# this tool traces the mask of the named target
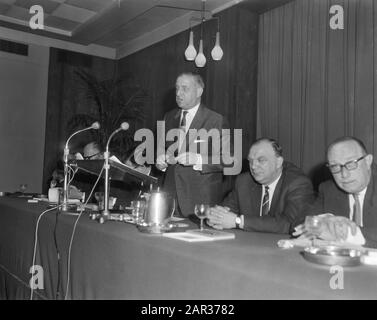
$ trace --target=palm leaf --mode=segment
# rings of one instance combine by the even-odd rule
[[[105,145],[111,133],[118,128],[123,121],[140,121],[144,119],[143,109],[146,103],[147,93],[136,83],[131,74],[127,73],[122,78],[116,77],[108,79],[99,79],[83,69],[77,69],[74,74],[77,76],[78,88],[83,91],[87,103],[95,106],[94,112],[86,114],[75,114],[69,121],[67,126],[70,131],[83,127],[88,126],[95,121],[100,121],[101,127],[98,133],[98,142]],[[120,133],[113,137],[110,147],[120,156],[128,153],[130,149],[135,148],[135,143],[133,140],[133,129]],[[90,109],[88,104],[88,110]]]

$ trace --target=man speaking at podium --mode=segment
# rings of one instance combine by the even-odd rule
[[[161,149],[161,143],[158,144],[156,167],[160,170],[165,172],[163,189],[175,197],[177,201],[176,211],[184,217],[194,214],[194,208],[195,204],[208,204],[213,205],[222,200],[223,192],[222,188],[223,168],[221,164],[213,164],[210,153],[202,154],[191,152],[196,149],[198,140],[189,139],[188,129],[204,129],[208,131],[212,129],[217,129],[221,133],[223,128],[229,128],[227,122],[223,116],[209,109],[201,102],[201,98],[204,88],[204,83],[200,75],[191,73],[181,73],[176,80],[176,100],[178,107],[166,113],[164,118],[165,124],[165,133],[172,129],[181,129],[178,137],[179,151],[174,154],[167,152],[174,141],[166,141],[165,149]],[[212,150],[209,145],[207,150]]]

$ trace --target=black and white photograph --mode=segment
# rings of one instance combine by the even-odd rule
[[[135,319],[151,318],[241,317],[241,312],[249,312],[246,301],[275,300],[377,300],[377,160],[377,57],[377,2],[373,0],[0,0],[0,300],[81,300],[123,300]]]

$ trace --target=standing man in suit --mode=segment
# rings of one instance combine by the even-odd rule
[[[350,234],[355,236],[357,231],[361,231],[368,244],[373,246],[377,244],[377,166],[373,162],[373,155],[369,154],[363,142],[356,138],[347,136],[339,138],[330,144],[327,150],[327,165],[334,179],[323,182],[319,187],[319,194],[310,211],[309,214],[319,214],[330,213],[333,215],[326,215],[321,221],[321,229],[318,233],[317,236],[325,240],[333,240],[335,241],[346,240]],[[296,234],[298,235],[304,232],[305,227],[303,224]]]
[[[194,136],[189,135],[188,131],[194,129],[204,129],[208,131],[215,129],[221,133],[223,128],[229,128],[227,122],[223,116],[209,109],[201,102],[201,98],[204,88],[204,83],[200,75],[191,73],[184,73],[179,75],[176,81],[176,101],[179,108],[168,111],[164,118],[165,130],[167,132],[172,129],[177,129],[177,138],[175,142],[177,146],[174,153],[170,152],[173,141],[167,141],[164,148],[157,151],[158,156],[156,163],[156,167],[160,170],[165,172],[163,188],[177,199],[177,207],[178,211],[182,216],[187,217],[194,214],[194,208],[195,204],[206,204],[213,205],[221,200],[223,195],[222,189],[223,169],[222,164],[216,161],[212,161],[212,148],[208,147],[206,154],[196,151],[200,144]],[[212,141],[211,143],[218,147],[220,141]],[[158,146],[163,145],[158,142]]]
[[[251,147],[248,156],[250,171],[239,175],[236,180],[234,188],[223,202],[223,206],[218,205],[211,208],[207,223],[217,229],[239,228],[248,231],[270,232],[277,233],[290,233],[303,215],[307,204],[313,200],[313,191],[311,181],[304,175],[302,171],[291,163],[284,161],[280,145],[274,139],[263,138],[254,142]]]

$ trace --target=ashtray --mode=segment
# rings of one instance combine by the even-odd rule
[[[167,232],[172,232],[175,228],[175,226],[173,224],[169,223],[165,225],[157,224],[149,224],[145,222],[140,222],[142,223],[137,224],[137,227],[140,232],[154,234],[161,234]]]
[[[361,264],[361,259],[362,253],[360,250],[354,249],[335,246],[324,246],[322,247],[306,247],[302,253],[304,258],[308,261],[319,264],[326,265],[352,266],[356,266]]]

